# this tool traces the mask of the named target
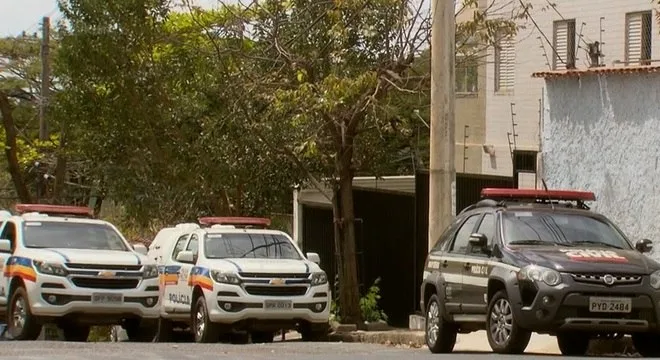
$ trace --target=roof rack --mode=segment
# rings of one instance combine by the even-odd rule
[[[506,202],[517,202],[543,204],[556,204],[560,201],[569,202],[575,202],[578,208],[589,210],[589,207],[583,202],[596,200],[594,192],[574,190],[548,190],[526,189],[498,188],[484,188],[481,192],[482,199],[478,204],[490,200],[499,201],[498,206],[506,206]]]
[[[268,228],[271,224],[271,220],[267,218],[247,217],[200,217],[198,220],[201,226],[206,226],[211,227],[214,225],[231,225],[235,227],[242,226],[240,227]]]
[[[36,213],[45,215],[66,216],[73,217],[94,218],[94,213],[93,209],[88,207],[41,204],[16,204],[15,207],[16,212],[21,215],[29,213]]]

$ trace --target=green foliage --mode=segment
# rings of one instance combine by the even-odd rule
[[[383,321],[387,322],[388,318],[384,311],[379,307],[379,301],[381,298],[379,284],[382,278],[378,277],[363,296],[359,299],[361,317],[363,321],[372,323],[374,322]],[[333,299],[330,306],[330,320],[333,321],[341,322],[340,308],[338,303]]]
[[[94,326],[90,328],[90,333],[88,338],[88,342],[106,342],[110,341],[110,331],[111,327],[109,326]]]
[[[387,316],[382,309],[381,310],[378,303],[381,298],[379,284],[381,280],[379,276],[370,287],[367,292],[360,300],[360,308],[363,320],[367,322],[387,321]]]

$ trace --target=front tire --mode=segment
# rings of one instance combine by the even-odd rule
[[[36,317],[31,314],[27,293],[23,286],[19,286],[13,291],[9,305],[7,308],[7,323],[8,328],[7,331],[13,340],[36,340],[39,336],[43,326],[38,322]]]
[[[425,338],[427,346],[432,353],[451,353],[456,343],[457,331],[456,327],[444,319],[444,315],[438,298],[436,294],[433,294],[429,299],[427,303],[426,314],[426,325]]]
[[[494,295],[489,303],[487,317],[487,336],[489,344],[493,352],[503,354],[523,354],[529,342],[531,337],[531,332],[518,326],[512,310],[512,306],[505,291],[501,290]]]
[[[219,329],[219,325],[210,321],[205,299],[203,296],[199,296],[196,301],[192,314],[192,329],[194,336],[195,343],[206,343],[217,342],[220,334]]]
[[[572,333],[561,333],[557,334],[557,338],[558,346],[562,355],[571,356],[584,356],[588,349],[590,341],[590,337],[586,334]]]
[[[642,357],[660,357],[660,335],[653,333],[637,333],[632,335],[632,341],[635,348],[639,352]]]

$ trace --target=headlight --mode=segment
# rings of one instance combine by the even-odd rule
[[[217,270],[212,270],[211,272],[211,276],[217,283],[226,284],[232,284],[237,285],[241,283],[240,279],[238,277],[235,273],[219,271]]]
[[[159,272],[158,271],[158,267],[155,265],[145,265],[143,269],[143,278],[148,279],[158,277]]]
[[[655,289],[660,289],[660,270],[657,270],[650,275],[650,282],[651,286]]]
[[[67,270],[63,266],[62,264],[53,263],[49,263],[44,261],[33,260],[33,263],[36,269],[39,273],[57,276],[67,276],[68,274]]]
[[[547,268],[534,265],[530,265],[521,269],[518,273],[518,280],[526,280],[538,282],[543,282],[550,286],[554,286],[559,285],[562,281],[560,273],[552,269]]]
[[[313,286],[326,284],[328,282],[326,273],[324,272],[316,272],[318,273],[313,273],[311,279],[311,285]]]

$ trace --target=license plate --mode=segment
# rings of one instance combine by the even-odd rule
[[[115,304],[122,303],[123,301],[123,294],[113,293],[93,293],[92,296],[92,303],[107,304]]]
[[[265,301],[264,304],[264,308],[267,310],[288,310],[292,309],[292,305],[293,305],[291,301],[276,301],[270,300],[272,301]]]
[[[613,298],[593,297],[589,297],[589,308],[590,312],[607,313],[630,313],[632,309],[631,299],[627,298]]]

